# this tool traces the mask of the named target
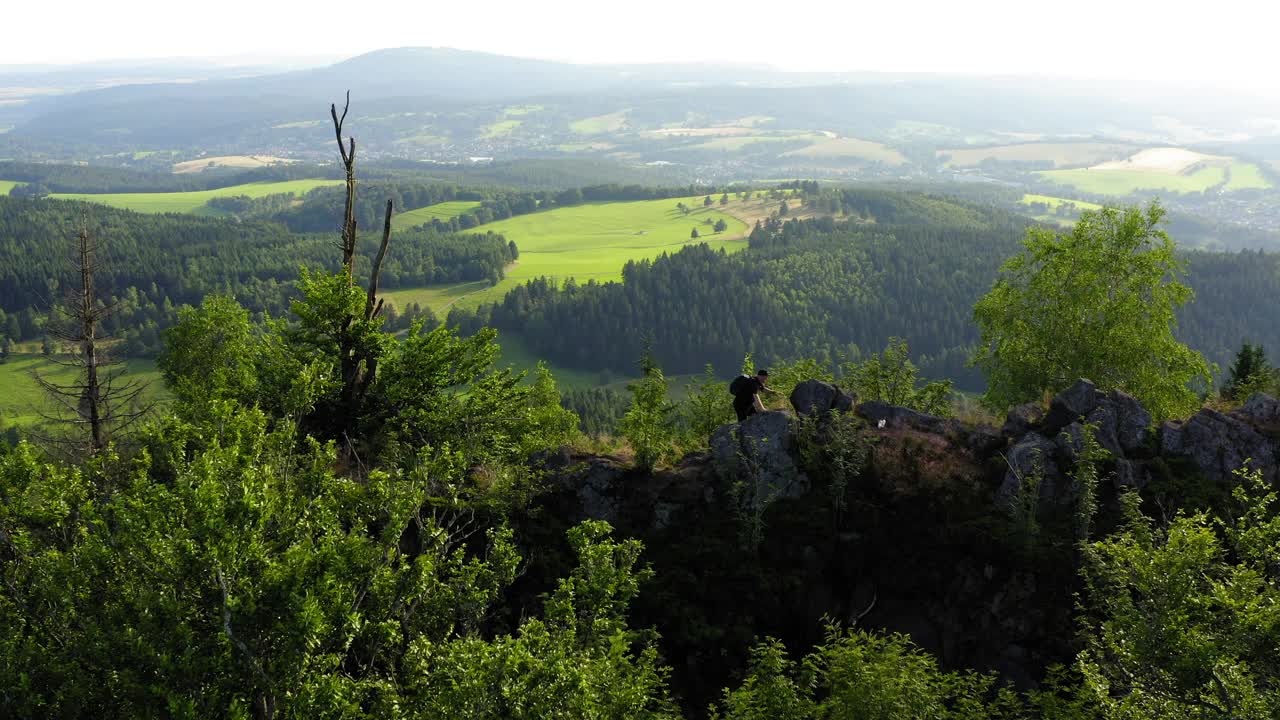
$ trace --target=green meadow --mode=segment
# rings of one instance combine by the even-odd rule
[[[580,282],[620,280],[623,266],[630,260],[653,259],[664,253],[673,253],[688,245],[702,243],[732,252],[746,247],[743,240],[749,229],[744,222],[719,210],[718,205],[703,209],[703,196],[646,201],[600,203],[561,208],[519,216],[480,226],[479,230],[500,233],[517,244],[520,254],[518,262],[508,270],[504,281],[486,289],[481,283],[463,283],[393,291],[387,295],[399,308],[416,301],[438,313],[455,303],[467,307],[500,300],[509,289],[543,275],[563,281],[571,277]],[[712,233],[712,223],[724,219],[728,229],[718,234]],[[675,208],[679,201],[694,209],[687,217]],[[697,228],[701,237],[694,241],[690,236],[692,229]]]
[[[1122,196],[1141,191],[1163,191],[1177,193],[1197,193],[1224,183],[1226,179],[1226,170],[1219,166],[1204,166],[1187,175],[1133,170],[1102,170],[1078,169],[1041,171],[1036,174],[1050,182],[1070,186],[1082,192],[1099,195]]]
[[[74,380],[75,370],[55,363],[42,355],[15,353],[0,365],[0,424],[7,426],[36,424],[42,421],[44,415],[52,415],[55,407],[35,379],[34,373],[39,372],[52,381],[58,383],[68,383]],[[124,362],[128,377],[148,382],[149,386],[145,394],[152,399],[163,398],[164,393],[159,374],[151,360],[134,359]]]
[[[7,195],[13,188],[19,184],[18,182],[10,181],[0,180],[0,196]]]
[[[339,180],[304,179],[287,181],[250,183],[204,191],[161,193],[121,193],[109,194],[71,193],[55,193],[49,196],[56,199],[81,200],[150,214],[167,213],[182,213],[211,216],[217,216],[223,214],[205,205],[209,200],[220,197],[247,196],[253,198],[284,193],[303,195],[318,187],[339,185],[343,182]]]
[[[1266,189],[1272,187],[1272,183],[1264,176],[1260,168],[1255,163],[1231,162],[1230,171],[1230,176],[1225,189],[1231,191],[1257,189]]]
[[[472,201],[452,201],[439,203],[394,215],[392,223],[394,229],[399,229],[413,227],[428,223],[435,219],[446,221],[460,215],[469,210],[479,206],[480,202]]]
[[[600,134],[620,131],[625,127],[629,110],[622,110],[612,113],[585,118],[570,123],[571,132],[586,135]]]
[[[1020,202],[1022,205],[1030,205],[1034,203],[1038,203],[1046,205],[1051,211],[1055,211],[1062,205],[1073,205],[1079,210],[1098,210],[1102,208],[1102,205],[1090,202],[1052,196],[1037,194],[1024,194]]]

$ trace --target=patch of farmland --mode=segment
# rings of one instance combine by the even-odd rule
[[[0,196],[8,195],[12,189],[21,183],[13,181],[0,180]]]
[[[1055,168],[1085,167],[1112,160],[1125,158],[1134,150],[1134,146],[1126,144],[1091,142],[1053,143],[1034,142],[975,148],[954,148],[937,151],[938,157],[949,157],[945,164],[950,167],[975,167],[987,160],[999,162],[1051,162]]]
[[[393,228],[398,229],[419,226],[430,222],[435,219],[446,221],[459,216],[467,211],[479,206],[482,203],[475,201],[448,201],[400,213],[393,215]]]
[[[1125,170],[1172,174],[1182,174],[1189,171],[1199,163],[1212,162],[1227,162],[1230,158],[1204,154],[1182,148],[1171,147],[1145,149],[1125,159],[1109,161],[1095,165],[1089,169],[1106,171],[1113,170]]]
[[[293,163],[298,161],[273,156],[255,155],[237,155],[233,156],[219,156],[202,158],[175,163],[171,170],[176,174],[183,174],[196,173],[215,168],[228,168],[251,169],[266,167],[273,165]]]
[[[890,165],[900,165],[906,163],[906,158],[898,151],[880,143],[848,137],[844,138],[828,138],[807,147],[793,150],[782,155],[787,156],[815,158],[853,158]]]
[[[258,182],[202,191],[159,193],[53,193],[50,198],[91,202],[146,213],[186,213],[200,215],[217,216],[223,214],[206,206],[209,200],[220,197],[247,196],[253,198],[284,193],[302,195],[316,188],[343,184],[341,180],[305,179],[275,182]]]
[[[1070,186],[1082,192],[1099,195],[1122,196],[1141,191],[1160,191],[1178,193],[1198,193],[1225,182],[1227,169],[1218,165],[1203,165],[1188,174],[1172,174],[1141,170],[1101,170],[1086,168],[1064,170],[1042,171],[1036,174],[1042,178],[1051,182]]]
[[[611,113],[581,119],[570,123],[570,130],[575,133],[585,135],[601,134],[621,131],[626,127],[629,108]]]

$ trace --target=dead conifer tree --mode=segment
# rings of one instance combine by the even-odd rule
[[[372,264],[362,318],[354,317],[344,318],[338,340],[340,366],[343,382],[342,398],[350,419],[358,415],[359,407],[376,376],[378,358],[374,348],[360,342],[357,334],[352,332],[352,324],[361,319],[366,325],[381,314],[383,302],[377,295],[381,270],[391,239],[393,201],[389,199],[386,205],[381,244]],[[354,266],[357,247],[357,224],[355,209],[357,184],[355,174],[356,148],[355,138],[343,138],[344,123],[349,109],[350,94],[348,90],[343,111],[339,115],[335,104],[331,104],[331,114],[340,156],[345,172],[345,204],[340,246],[342,257],[342,266],[349,283],[354,284]]]
[[[99,243],[84,223],[75,238],[71,260],[77,281],[60,307],[61,313],[51,313],[48,331],[50,337],[70,351],[62,355],[52,354],[51,363],[74,370],[74,379],[65,381],[51,374],[35,371],[35,378],[52,402],[58,413],[43,416],[55,428],[62,428],[70,431],[45,436],[46,440],[78,456],[97,454],[151,408],[140,401],[147,383],[124,377],[126,370],[119,362],[110,358],[106,350],[110,343],[100,330],[102,320],[110,314],[112,308],[102,303],[97,293],[96,280],[98,265]]]

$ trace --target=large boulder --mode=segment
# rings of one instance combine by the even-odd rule
[[[1166,422],[1162,427],[1161,452],[1165,457],[1187,459],[1208,479],[1220,483],[1232,483],[1234,471],[1250,460],[1250,467],[1260,469],[1268,482],[1276,479],[1276,461],[1272,444],[1249,424],[1235,417],[1206,407],[1184,422]]]
[[[1115,458],[1146,454],[1151,436],[1152,417],[1136,398],[1119,390],[1103,393],[1090,381],[1081,379],[1054,398],[1042,424],[1045,434],[1055,438],[1064,432],[1070,436],[1059,443],[1072,459],[1080,446],[1081,421],[1095,425],[1095,440]]]
[[[1008,467],[1001,485],[996,494],[996,505],[1010,510],[1024,482],[1038,467],[1041,474],[1039,499],[1058,502],[1062,493],[1062,475],[1055,461],[1055,455],[1058,448],[1052,440],[1038,433],[1032,432],[1025,436],[1010,449],[1006,457]]]
[[[790,401],[797,414],[803,416],[812,414],[817,415],[825,415],[834,410],[842,413],[850,411],[856,402],[856,398],[830,383],[812,379],[798,383],[790,395]]]
[[[793,457],[794,441],[791,431],[792,414],[781,411],[769,411],[750,416],[740,423],[723,425],[714,431],[710,443],[713,460],[717,471],[721,476],[740,481],[755,481],[755,497],[798,497],[808,492],[810,485],[808,477],[800,470]]]
[[[1093,383],[1085,379],[1081,379],[1053,398],[1049,410],[1044,419],[1043,424],[1046,434],[1053,436],[1072,423],[1092,413],[1098,406],[1103,396]]]
[[[926,433],[942,435],[955,431],[959,425],[957,421],[923,413],[904,407],[892,405],[881,401],[867,401],[858,405],[855,410],[858,415],[868,421],[873,427],[882,428],[910,429]]]
[[[1230,414],[1249,423],[1262,433],[1271,437],[1280,437],[1280,401],[1264,393],[1253,393],[1242,406]]]
[[[1044,408],[1038,403],[1027,403],[1012,408],[1008,411],[1005,422],[1001,429],[1003,435],[1018,438],[1033,430],[1043,421],[1045,414]]]

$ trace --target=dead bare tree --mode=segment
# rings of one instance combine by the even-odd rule
[[[60,357],[55,353],[51,358],[56,365],[74,370],[74,379],[66,381],[36,370],[35,377],[59,413],[43,415],[54,427],[71,428],[71,433],[46,436],[46,440],[70,450],[85,449],[90,457],[105,449],[113,439],[149,411],[151,405],[140,402],[147,383],[125,377],[126,369],[105,352],[110,340],[100,334],[100,323],[113,309],[100,301],[96,285],[99,245],[85,222],[75,237],[71,262],[78,278],[77,286],[71,290],[61,308],[61,317],[51,316],[48,334],[72,351]]]
[[[361,343],[351,327],[357,318],[349,317],[343,319],[338,339],[341,373],[343,380],[342,398],[350,417],[354,417],[369,388],[376,377],[378,358],[372,347]],[[355,138],[343,138],[344,123],[349,110],[350,94],[348,90],[342,113],[337,113],[336,104],[331,104],[331,114],[340,156],[345,172],[345,205],[340,247],[342,255],[342,266],[349,283],[354,284],[354,265],[357,248],[357,220],[355,214],[356,192],[356,178],[355,173],[356,147]],[[362,320],[367,324],[382,313],[383,301],[377,295],[382,266],[391,240],[393,201],[387,200],[381,243],[371,268]]]

